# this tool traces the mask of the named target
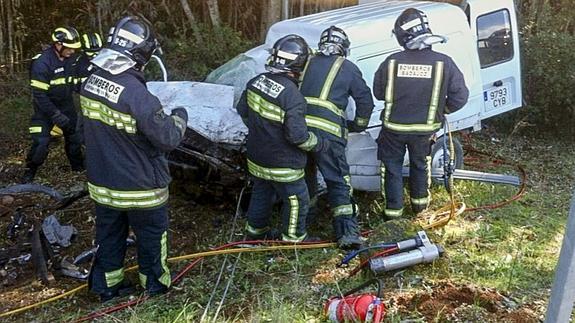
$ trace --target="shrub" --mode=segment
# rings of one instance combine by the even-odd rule
[[[168,39],[162,40],[162,46],[165,53],[165,59],[168,70],[168,74],[169,80],[194,80],[199,81],[204,79],[209,72],[223,64],[238,54],[254,46],[252,41],[247,40],[241,33],[233,30],[226,26],[214,28],[202,24],[199,33],[203,40],[197,42],[191,34],[187,38],[175,36]]]
[[[526,114],[524,118],[529,122],[535,124],[543,131],[550,131],[554,133],[571,134],[575,133],[573,126],[575,119],[575,62],[575,52],[572,47],[575,42],[575,36],[565,33],[560,33],[541,31],[536,34],[525,38],[523,47],[524,53],[523,62],[524,84],[524,99],[528,103],[521,113]]]

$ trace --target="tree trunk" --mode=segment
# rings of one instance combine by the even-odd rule
[[[12,4],[12,0],[8,0],[8,3],[6,7],[7,34],[8,42],[8,55],[7,55],[10,73],[13,74],[14,60],[14,54],[13,33],[13,29]]]
[[[304,16],[305,12],[305,0],[300,0],[299,15],[300,16]]]
[[[262,31],[261,38],[264,39],[268,29],[272,25],[276,22],[280,21],[281,17],[281,1],[273,0],[266,0],[264,5],[262,7],[262,17],[265,17],[265,19],[262,19],[263,24],[262,25]]]
[[[4,42],[5,42],[4,38],[4,34],[3,29],[4,31],[4,25],[0,23],[0,65],[2,64],[1,63],[5,62],[5,47]],[[0,0],[0,21],[5,21],[4,18],[4,0]]]
[[[211,22],[212,22],[212,26],[217,27],[221,26],[221,21],[218,3],[218,0],[207,0],[208,10]]]
[[[180,0],[180,3],[185,14],[187,18],[194,35],[196,41],[201,42],[202,40],[201,34],[199,32],[197,27],[198,27],[197,21],[191,9],[187,0]]]

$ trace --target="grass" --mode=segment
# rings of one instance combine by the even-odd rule
[[[432,291],[434,284],[446,281],[458,284],[494,288],[523,305],[547,299],[553,278],[575,177],[574,149],[571,144],[548,139],[534,139],[517,135],[494,141],[489,137],[480,134],[471,136],[475,147],[523,165],[528,174],[526,194],[521,200],[494,210],[465,213],[447,226],[431,233],[432,240],[446,250],[445,256],[432,264],[413,267],[386,278],[386,293],[392,295],[399,291]],[[322,306],[329,298],[358,285],[369,276],[358,275],[352,279],[333,279],[346,276],[334,268],[344,254],[337,250],[326,249],[311,251],[287,251],[268,254],[249,254],[228,257],[222,279],[204,321],[229,322],[322,322]],[[136,307],[107,316],[102,321],[145,322],[188,322],[201,320],[225,258],[208,258],[194,269],[166,296],[153,299]],[[233,211],[215,206],[191,206],[185,196],[174,196],[172,206],[174,234],[184,232],[198,243],[190,247],[174,246],[180,253],[205,250],[208,245],[218,245],[229,236]],[[384,223],[379,215],[383,201],[378,194],[357,192],[356,197],[360,204],[362,227],[376,229],[370,241],[396,240],[412,236],[418,229],[407,221]],[[98,305],[83,292],[65,301],[56,302],[15,318],[21,320],[52,321],[56,318],[67,321],[108,306]],[[8,142],[25,140],[31,107],[27,98],[5,100],[0,118],[2,140]],[[455,189],[469,207],[495,203],[516,193],[515,187],[483,183],[457,181]],[[408,313],[396,310],[391,306],[386,322],[400,322],[406,319],[423,320],[424,316],[415,309]],[[490,166],[489,160],[474,160],[474,164],[482,170],[501,173],[514,173],[512,166]],[[479,304],[472,304],[457,313],[460,319],[476,320],[484,310]],[[330,216],[324,215],[313,229],[320,236],[329,238],[331,234]],[[447,202],[448,196],[441,186],[433,186],[433,208],[438,208]],[[227,282],[232,279],[223,305],[216,318],[216,311]],[[207,228],[214,215],[224,222],[218,230]],[[439,310],[431,321],[446,321],[447,314]],[[172,271],[177,273],[185,264],[172,265]],[[243,218],[235,228],[243,228]],[[2,160],[9,164],[14,157]],[[193,222],[181,224],[182,219]],[[236,238],[242,229],[236,229]],[[233,265],[237,264],[232,278]]]

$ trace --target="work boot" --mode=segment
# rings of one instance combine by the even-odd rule
[[[279,231],[275,229],[270,229],[264,233],[255,235],[248,232],[246,232],[246,240],[278,240],[282,237]]]
[[[127,280],[123,280],[121,283],[105,292],[99,294],[101,303],[104,303],[109,301],[117,297],[121,297],[129,295],[133,293],[134,293],[135,289],[133,285]]]
[[[356,249],[360,247],[364,242],[360,235],[357,221],[357,217],[349,216],[336,216],[333,222],[334,230],[337,242],[339,248],[346,250],[351,249]]]
[[[20,180],[20,183],[24,184],[32,182],[34,180],[37,170],[37,168],[33,167],[30,167],[26,168]]]

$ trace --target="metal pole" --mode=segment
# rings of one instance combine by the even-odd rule
[[[282,0],[282,20],[286,20],[289,19],[289,0]]]
[[[570,317],[573,310],[573,306],[575,299],[575,192],[572,199],[564,237],[563,240],[559,260],[556,269],[555,277],[552,289],[549,303],[546,314],[545,323],[558,323],[569,322]]]

